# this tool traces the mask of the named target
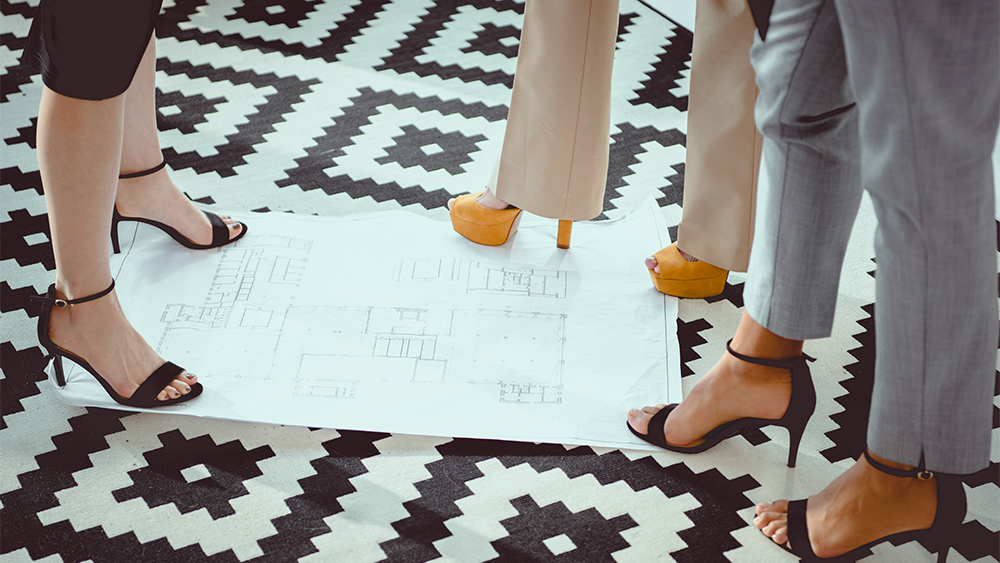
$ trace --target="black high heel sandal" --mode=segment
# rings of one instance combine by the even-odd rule
[[[674,446],[665,441],[663,430],[668,416],[679,404],[667,405],[651,417],[648,426],[648,434],[641,434],[626,422],[629,429],[633,434],[645,441],[671,451],[682,453],[698,453],[709,449],[722,441],[746,428],[758,428],[772,425],[784,427],[788,430],[790,439],[789,454],[787,465],[791,468],[795,467],[799,445],[808,421],[815,409],[816,403],[816,395],[807,361],[815,361],[805,354],[791,361],[781,361],[749,357],[734,351],[729,340],[726,346],[729,353],[740,360],[754,364],[790,370],[792,379],[792,391],[789,403],[783,416],[779,419],[768,419],[745,417],[724,423],[713,429],[703,437],[704,442],[695,446]]]
[[[121,397],[101,375],[84,359],[57,346],[49,337],[49,324],[52,307],[64,307],[92,301],[108,295],[116,286],[113,279],[111,285],[106,289],[96,294],[76,299],[65,300],[56,297],[55,285],[51,284],[45,296],[32,296],[31,299],[42,302],[42,309],[38,322],[38,339],[48,353],[47,359],[52,358],[57,382],[60,387],[64,387],[66,382],[61,358],[65,357],[82,367],[95,377],[112,399],[120,404],[133,407],[147,408],[171,405],[192,399],[201,394],[203,388],[200,383],[190,384],[191,391],[179,397],[160,401],[156,397],[165,387],[186,370],[170,362],[166,362],[154,371],[136,390],[130,398]]]
[[[834,558],[820,558],[814,554],[809,537],[806,518],[807,498],[789,502],[787,515],[788,521],[788,542],[780,547],[801,558],[806,563],[842,563],[853,562],[860,558],[871,554],[871,547],[890,540],[895,546],[913,540],[923,539],[923,544],[938,555],[937,563],[945,563],[953,538],[958,537],[967,509],[966,497],[960,478],[956,475],[935,474],[921,467],[908,471],[891,468],[873,459],[866,448],[863,455],[871,466],[878,470],[893,476],[915,478],[923,480],[937,478],[937,507],[934,521],[931,527],[926,529],[900,532],[875,540]]]
[[[212,212],[202,211],[210,221],[213,233],[212,242],[207,245],[195,243],[170,226],[154,220],[138,217],[126,217],[121,215],[115,206],[113,212],[111,232],[112,247],[115,254],[120,253],[120,246],[118,228],[118,224],[123,221],[134,221],[148,224],[158,228],[170,236],[180,244],[191,249],[212,249],[235,242],[244,236],[247,230],[246,225],[239,221],[241,228],[239,233],[233,238],[229,238],[229,227],[222,218]],[[165,160],[160,164],[147,170],[133,173],[119,175],[119,179],[128,179],[146,176],[158,172],[166,166]]]

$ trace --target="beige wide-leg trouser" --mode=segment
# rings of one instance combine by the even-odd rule
[[[749,53],[756,29],[746,0],[698,0],[693,44],[689,95],[686,165],[682,219],[679,226],[677,244],[680,249],[714,266],[733,271],[746,271],[753,237],[757,176],[763,140],[754,123],[754,105],[757,95],[754,73],[750,64]]]
[[[618,0],[528,0],[526,8],[508,122],[498,168],[488,187],[497,197],[537,215],[553,218],[580,220],[591,219],[602,212],[608,163],[611,75],[618,20]],[[729,270],[746,271],[752,238],[755,192],[761,142],[753,121],[753,107],[757,92],[748,56],[755,28],[745,0],[698,0],[689,99],[684,212],[678,233],[679,247],[709,263]]]
[[[602,212],[608,165],[610,114],[611,77],[618,23],[618,0],[529,0],[526,4],[511,103],[498,171],[488,187],[497,197],[531,213],[549,218],[579,220],[591,219]]]

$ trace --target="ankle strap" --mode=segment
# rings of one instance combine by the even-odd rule
[[[164,159],[160,164],[152,168],[145,170],[137,172],[125,174],[120,174],[118,179],[128,179],[140,177],[150,175],[162,169],[166,166],[166,160]]]
[[[57,307],[63,307],[95,300],[100,298],[110,293],[115,288],[115,281],[112,279],[110,286],[104,290],[96,294],[76,299],[66,300],[47,296],[31,296],[30,300],[40,301],[48,303]],[[51,293],[54,295],[54,285]]]
[[[735,357],[743,361],[754,364],[791,370],[795,364],[803,360],[815,361],[815,359],[809,356],[804,354],[798,358],[789,361],[785,361],[757,358],[752,357],[741,354],[732,349],[731,345],[732,339],[727,342],[726,347],[728,352]]]
[[[921,480],[928,480],[934,477],[934,473],[926,470],[922,465],[914,470],[902,470],[889,467],[873,459],[866,448],[863,452],[866,461],[873,467],[885,473],[899,477],[914,477]]]

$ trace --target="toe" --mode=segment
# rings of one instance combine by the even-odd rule
[[[645,414],[642,410],[636,409],[631,409],[628,414],[628,424],[636,431],[642,434],[646,434],[647,432],[649,416]]]
[[[755,525],[766,535],[771,538],[774,538],[775,534],[786,527],[786,521],[774,514],[769,514],[755,520]]]
[[[775,543],[780,544],[784,544],[788,541],[787,526],[783,526],[777,530],[769,536]]]
[[[773,503],[761,503],[755,506],[756,517],[753,522],[754,526],[761,530],[767,536],[777,543],[781,544],[787,541],[787,500],[780,500]]]
[[[455,201],[456,201],[456,198],[450,198],[447,203],[447,206],[448,210],[451,210]]]
[[[170,383],[168,387],[177,391],[181,395],[188,394],[191,390],[190,385],[180,379],[175,379]]]
[[[648,424],[653,415],[665,406],[661,404],[654,407],[647,406],[640,409],[631,409],[628,414],[628,424],[636,431],[643,434],[647,433],[648,429]]]
[[[197,380],[196,376],[185,371],[179,375],[158,393],[156,398],[159,402],[178,398],[191,392],[191,386],[195,384]]]
[[[762,502],[753,507],[754,513],[758,516],[767,512],[772,512],[777,509],[777,505],[772,502]]]
[[[783,513],[780,513],[772,511],[767,511],[759,514],[754,518],[754,523],[757,528],[762,529],[783,518]]]
[[[657,273],[659,273],[659,268],[658,263],[655,258],[651,257],[645,258],[645,265],[648,269],[652,270]]]

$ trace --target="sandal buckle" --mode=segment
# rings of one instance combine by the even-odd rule
[[[934,478],[934,473],[926,470],[921,470],[917,472],[916,477],[920,480],[928,480]]]
[[[62,299],[56,298],[54,301],[55,306],[60,307],[65,307],[69,305],[67,301]]]

